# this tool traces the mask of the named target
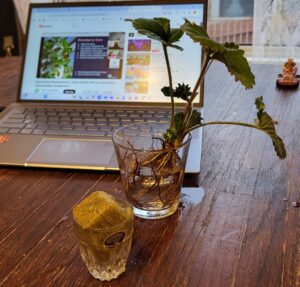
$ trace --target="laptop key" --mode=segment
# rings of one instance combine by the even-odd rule
[[[109,118],[109,122],[119,122],[120,120],[121,119],[114,117],[116,118]]]
[[[42,119],[44,120],[41,119],[40,120],[36,120],[35,123],[39,125],[40,124],[46,124],[46,119]]]
[[[8,129],[9,128],[0,128],[0,133],[7,133]]]
[[[36,119],[34,115],[30,115],[28,114],[26,115],[25,116],[25,120],[35,120]]]
[[[46,132],[44,131],[46,130],[36,129],[31,133],[34,134],[38,135],[42,135]]]
[[[83,125],[83,123],[81,122],[71,122],[71,125],[75,127],[82,127]]]
[[[60,116],[60,121],[70,121],[70,117],[62,116],[61,118]]]
[[[37,124],[29,123],[31,124],[26,124],[25,128],[28,128],[33,129],[37,127]]]
[[[101,130],[104,131],[110,131],[113,129],[109,126],[102,126],[98,128]]]
[[[59,112],[58,115],[62,117],[68,117],[69,115],[69,113],[67,112]]]
[[[24,123],[27,124],[31,124],[35,122],[35,120],[31,119],[28,119],[24,120]]]
[[[107,119],[105,118],[96,118],[96,121],[99,122],[107,122]]]
[[[49,128],[53,130],[55,130],[56,128],[56,130],[61,128],[61,126],[59,125],[50,125],[50,127]]]
[[[74,128],[70,125],[63,125],[62,128],[64,130],[71,130]]]
[[[13,129],[9,129],[8,133],[11,134],[18,134],[21,130],[22,129],[11,128]]]
[[[95,117],[91,116],[84,116],[84,120],[87,121],[94,121],[95,119]]]
[[[9,123],[3,122],[5,123],[2,123],[0,124],[0,128],[17,128],[21,129],[24,128],[25,124]]]
[[[81,116],[79,111],[77,112],[72,111],[71,113],[70,111],[70,116],[72,117],[76,117],[74,118],[79,117]]]
[[[137,117],[133,118],[133,121],[141,120],[145,120],[146,119],[142,116]]]
[[[92,116],[91,113],[82,113],[81,115],[84,117],[88,117]]]
[[[49,115],[48,118],[48,120],[58,120],[58,116],[55,115],[51,116],[53,115]]]
[[[46,124],[39,124],[38,127],[38,129],[47,129],[48,127],[48,125]]]
[[[21,123],[22,124],[23,123],[23,119],[21,118],[9,118],[4,122],[7,123]]]
[[[58,124],[58,120],[56,119],[54,120],[49,120],[48,119],[47,124],[54,124],[54,125]]]
[[[12,113],[14,114],[10,115],[10,118],[13,119],[24,119],[25,115],[22,113],[18,114]]]
[[[13,114],[23,114],[24,113],[26,109],[20,108],[18,109],[13,111]]]
[[[95,126],[95,122],[86,122],[85,121],[84,126]]]
[[[19,133],[24,134],[31,134],[33,130],[34,129],[25,129],[27,128],[24,129]]]
[[[107,126],[109,124],[106,122],[97,122],[95,125],[99,127],[103,126]]]
[[[68,120],[62,121],[62,119],[59,123],[62,125],[70,125],[71,122]]]

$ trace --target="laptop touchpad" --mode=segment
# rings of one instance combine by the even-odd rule
[[[58,139],[44,138],[39,144],[28,158],[27,161],[29,163],[64,164],[79,165],[107,165],[110,161],[114,152],[114,148],[112,142],[108,140],[107,141],[103,140],[73,139]]]

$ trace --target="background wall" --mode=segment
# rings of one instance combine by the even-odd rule
[[[286,61],[287,58],[294,58],[296,61],[300,61],[300,0],[255,0],[254,11],[253,60],[273,62],[278,61]]]
[[[4,39],[4,37],[12,37],[13,43],[15,47],[12,51],[13,56],[14,55],[18,55],[20,51],[19,42],[18,26],[18,22],[16,21],[15,12],[12,0],[0,0],[0,56],[4,56],[5,53],[3,49]]]

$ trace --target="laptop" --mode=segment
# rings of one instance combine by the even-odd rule
[[[17,102],[10,105],[0,115],[0,165],[34,167],[104,170],[119,170],[111,138],[114,131],[121,126],[146,121],[166,122],[170,113],[170,99],[164,96],[160,90],[164,86],[168,85],[166,67],[161,44],[137,33],[126,19],[164,17],[171,19],[171,27],[179,27],[186,19],[206,26],[207,0],[152,0],[150,1],[124,1],[85,3],[31,4],[28,17],[26,51],[22,69]],[[170,61],[173,68],[174,86],[183,82],[193,87],[199,74],[202,55],[200,46],[185,35],[179,44],[184,48],[183,52],[169,48]],[[200,169],[202,130],[198,129],[193,134],[186,169],[186,173],[198,173]],[[203,90],[200,91],[195,107],[201,108]],[[182,103],[177,102],[177,109],[182,108]]]

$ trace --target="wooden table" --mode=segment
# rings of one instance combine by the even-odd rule
[[[97,172],[12,168],[0,168],[0,286],[72,286],[167,287],[171,286],[250,287],[300,287],[300,209],[292,206],[292,202],[299,201],[300,167],[300,91],[277,91],[275,85],[276,76],[282,69],[277,65],[254,65],[253,69],[258,83],[252,91],[246,91],[228,76],[223,65],[213,65],[207,77],[204,119],[241,120],[252,122],[255,116],[254,98],[263,94],[269,112],[278,122],[278,132],[285,142],[288,154],[283,162],[276,157],[270,139],[258,131],[246,128],[217,126],[206,127],[204,131],[202,169],[198,180],[187,179],[186,184],[198,183],[201,188],[184,191],[182,205],[177,213],[166,219],[151,221],[136,218],[134,238],[126,273],[114,281],[103,283],[92,278],[83,264],[72,232],[71,209],[79,200],[96,190],[111,190],[112,194],[123,197],[119,176],[115,174]],[[16,99],[20,58],[0,60],[0,105],[6,105]]]

